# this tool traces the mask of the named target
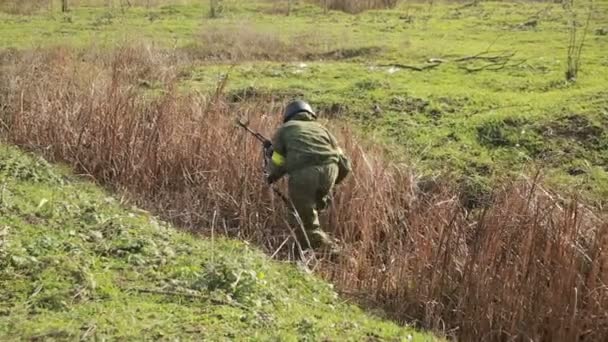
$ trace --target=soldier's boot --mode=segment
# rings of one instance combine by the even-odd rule
[[[316,229],[312,230],[307,232],[307,233],[310,244],[313,249],[316,249],[328,247],[333,245],[333,241],[332,240],[327,233],[320,229]]]
[[[308,235],[314,250],[331,258],[336,257],[340,254],[342,250],[339,245],[335,240],[331,238],[329,234],[320,229],[312,230]],[[312,239],[310,238],[312,235]]]

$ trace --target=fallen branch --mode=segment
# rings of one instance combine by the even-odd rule
[[[517,25],[516,28],[523,29],[529,28],[533,28],[538,26],[539,20],[537,19],[531,19]]]
[[[494,71],[523,64],[526,60],[521,60],[516,63],[510,64],[509,63],[516,54],[516,52],[508,51],[499,51],[492,54],[487,50],[477,54],[456,58],[452,60],[433,58],[428,59],[428,64],[418,66],[414,65],[402,64],[397,63],[378,65],[381,67],[391,67],[419,71],[423,71],[435,68],[446,63],[453,62],[457,64],[459,68],[467,71],[468,72],[475,72],[485,70],[489,70]],[[477,61],[485,62],[486,63],[480,66],[470,65]]]
[[[422,71],[434,68],[442,64],[441,62],[435,62],[437,63],[428,64],[420,66],[409,65],[403,64],[390,64],[380,65],[378,66],[385,67],[393,67],[403,69],[407,69],[417,71]]]
[[[447,62],[448,61],[443,59],[437,58],[431,58],[426,62],[434,64]]]
[[[468,72],[475,72],[485,70],[495,71],[503,69],[508,66],[509,67],[513,67],[518,66],[524,63],[525,61],[526,60],[522,60],[518,63],[512,64],[508,64],[509,60],[499,63],[489,63],[479,67],[471,67],[464,65],[460,65],[459,68]]]
[[[490,52],[486,51],[475,55],[467,56],[455,59],[454,61],[457,62],[461,62],[473,60],[483,60],[495,62],[504,60],[505,59],[509,59],[515,56],[515,52],[504,51],[502,54],[494,55],[486,55]]]
[[[454,60],[458,65],[459,68],[468,72],[475,72],[485,70],[489,70],[494,71],[503,69],[507,67],[514,67],[523,64],[525,60],[520,60],[515,63],[509,64],[516,53],[509,51],[504,51],[494,55],[489,54],[489,50],[475,55],[462,57]],[[486,63],[482,65],[477,64],[477,65],[466,64],[465,62],[474,62],[477,61],[481,61]]]

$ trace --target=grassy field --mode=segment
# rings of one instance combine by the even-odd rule
[[[126,41],[146,41],[182,50],[192,63],[183,67],[180,82],[187,89],[214,90],[222,76],[229,75],[227,89],[236,101],[271,94],[281,101],[295,96],[309,99],[322,112],[354,121],[370,136],[389,143],[396,158],[415,164],[421,173],[434,175],[448,171],[460,176],[487,180],[506,172],[518,174],[532,166],[545,170],[555,187],[585,191],[598,201],[608,197],[608,139],[606,135],[608,104],[606,85],[608,81],[608,38],[600,33],[608,24],[608,1],[596,2],[583,50],[581,71],[576,83],[564,81],[568,41],[568,15],[559,4],[535,3],[483,2],[478,6],[404,3],[394,10],[371,11],[356,16],[334,11],[327,14],[315,6],[303,4],[296,6],[291,16],[285,16],[281,3],[227,1],[222,18],[208,19],[208,8],[198,5],[169,5],[157,7],[107,8],[79,6],[66,14],[44,10],[33,16],[0,14],[0,47],[26,49],[57,44],[73,46],[109,46]],[[476,70],[487,65],[487,60],[465,59],[482,53],[486,56],[510,56],[499,70]],[[442,59],[442,65],[421,72],[406,66],[425,67],[430,59]],[[582,25],[586,9],[581,2],[577,12]]]
[[[481,2],[474,7],[467,4],[401,2],[395,9],[368,11],[357,15],[325,10],[300,0],[288,17],[284,1],[226,1],[218,18],[209,19],[209,8],[197,0],[131,1],[135,6],[121,6],[119,1],[81,0],[61,14],[56,1],[50,13],[45,1],[0,2],[0,139],[67,165],[182,229],[210,236],[218,233],[250,242],[269,254],[289,261],[292,257],[287,210],[261,180],[259,146],[234,125],[235,115],[248,116],[255,128],[268,135],[278,126],[281,107],[290,98],[303,97],[312,102],[353,160],[354,174],[336,192],[332,209],[321,218],[325,227],[340,240],[344,251],[337,260],[315,259],[314,272],[332,282],[338,290],[369,308],[381,308],[390,318],[461,340],[602,340],[608,331],[607,222],[604,206],[608,197],[608,55],[608,1],[595,1],[577,80],[565,82],[570,15],[559,3]],[[261,339],[336,338],[345,332],[324,330],[345,317],[319,316],[311,334],[301,317],[324,307],[301,306],[295,316],[265,296],[270,292],[285,300],[283,284],[306,282],[296,270],[274,264],[242,244],[224,240],[202,241],[172,231],[160,242],[155,221],[123,207],[83,182],[30,167],[33,159],[8,149],[0,158],[0,190],[9,229],[0,226],[0,246],[0,261],[12,268],[2,276],[17,295],[0,291],[0,300],[20,309],[0,313],[0,330],[12,337],[52,336],[57,327],[73,319],[77,322],[56,334],[63,336],[120,336],[131,332],[108,328],[119,321],[89,324],[81,318],[133,297],[136,313],[125,307],[120,317],[138,317],[137,310],[180,310],[195,332],[198,326],[193,317],[217,307],[222,317],[245,319],[219,328],[211,316],[202,318],[210,339],[239,338],[226,332],[234,327]],[[216,277],[216,255],[208,249],[221,250],[221,266],[230,279],[237,272],[252,281],[241,297],[232,285],[212,292],[206,280]],[[65,259],[72,247],[93,248],[64,271],[37,254]],[[152,327],[138,322],[135,327],[151,338],[177,335],[175,324],[154,322]],[[185,243],[188,253],[201,260],[190,274],[172,272],[193,260],[167,257]],[[262,321],[273,305],[277,316],[268,330],[248,321],[251,308]],[[192,296],[141,293],[147,290],[192,291],[206,306],[195,306]],[[586,24],[586,3],[576,2],[579,40]],[[359,315],[352,339],[358,340],[372,322]],[[38,224],[56,228],[58,235],[45,243]],[[389,324],[376,339],[402,333]],[[37,278],[18,265],[39,269],[46,278]],[[334,295],[319,288],[320,298]],[[24,6],[33,2],[44,4],[38,8]],[[30,314],[42,320],[25,322]],[[28,328],[19,336],[18,323]],[[57,241],[70,241],[66,250]],[[95,286],[87,285],[92,273]],[[44,284],[58,284],[47,291]]]
[[[50,165],[38,157],[25,155],[3,145],[0,149],[0,299],[0,340],[32,339],[37,340],[170,339],[311,341],[318,340],[340,340],[433,341],[437,338],[368,316],[339,298],[331,287],[293,266],[272,261],[265,255],[241,242],[219,238],[204,240],[177,231],[173,227],[134,207],[130,207],[90,183]]]
[[[381,308],[393,319],[464,340],[486,339],[500,341],[507,337],[539,335],[548,340],[573,340],[582,335],[591,340],[605,335],[608,328],[604,323],[608,305],[606,279],[608,222],[602,212],[574,199],[568,199],[543,186],[541,177],[503,181],[493,189],[491,196],[473,187],[463,192],[450,178],[429,182],[405,165],[393,161],[381,145],[371,145],[357,136],[349,126],[335,120],[325,120],[353,162],[353,174],[336,191],[331,209],[321,217],[324,227],[341,241],[342,252],[338,258],[328,259],[321,255],[313,260],[311,268],[349,296],[369,308]],[[249,117],[251,125],[268,134],[280,123],[280,115],[264,115],[280,111],[281,105],[265,98],[232,104],[230,95],[184,92],[174,81],[182,72],[172,64],[180,55],[142,45],[128,45],[105,50],[44,49],[10,56],[0,80],[1,115],[0,136],[8,142],[68,165],[181,228],[210,236],[217,233],[245,240],[284,260],[293,260],[297,250],[291,240],[288,208],[263,182],[258,142],[234,124],[235,113]]]

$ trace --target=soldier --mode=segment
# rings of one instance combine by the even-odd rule
[[[286,174],[289,176],[288,182],[289,196],[301,220],[305,233],[301,229],[297,229],[298,240],[304,249],[316,249],[325,247],[334,248],[334,243],[327,233],[321,229],[317,211],[326,209],[329,204],[331,191],[335,185],[341,182],[350,171],[350,163],[338,145],[334,136],[322,125],[316,121],[317,116],[309,104],[303,101],[293,101],[285,109],[283,115],[283,124],[273,137],[271,154],[270,171],[267,180],[270,185]]]

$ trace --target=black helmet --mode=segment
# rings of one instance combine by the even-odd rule
[[[299,100],[295,100],[288,104],[285,109],[283,115],[283,122],[287,122],[295,115],[301,112],[306,112],[310,114],[316,118],[316,113],[313,111],[311,106],[307,102]]]

